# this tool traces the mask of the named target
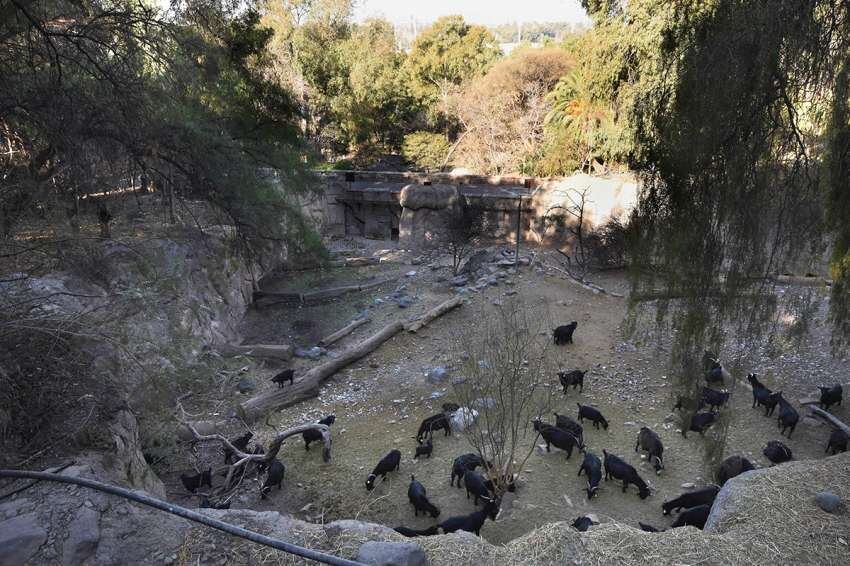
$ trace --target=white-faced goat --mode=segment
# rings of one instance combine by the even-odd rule
[[[600,482],[602,478],[602,464],[599,458],[594,453],[586,452],[583,460],[577,475],[580,477],[583,471],[587,477],[587,497],[590,499],[597,494]]]
[[[415,517],[420,511],[431,515],[434,519],[440,515],[440,510],[427,499],[425,487],[420,482],[416,481],[414,475],[411,475],[411,480],[408,491],[408,497],[415,510]]]
[[[653,431],[647,427],[642,427],[639,432],[635,447],[635,453],[640,448],[644,450],[648,453],[648,460],[653,466],[658,476],[664,468],[663,459],[663,445],[659,436]]]
[[[484,523],[488,517],[495,521],[498,515],[500,508],[500,500],[496,499],[491,501],[487,501],[483,508],[468,515],[452,517],[442,522],[437,525],[447,534],[462,530],[473,533],[480,536],[480,531]]]
[[[687,509],[701,505],[712,505],[720,489],[718,485],[710,485],[705,487],[691,492],[687,492],[672,500],[666,501],[662,504],[662,510],[664,515],[668,515],[672,512],[677,512],[683,508]]]
[[[603,450],[604,458],[604,462],[605,480],[612,478],[623,481],[622,491],[625,493],[629,484],[633,484],[638,488],[640,498],[644,499],[650,495],[650,491],[648,486],[644,480],[640,477],[634,467],[628,464],[623,460],[615,455],[610,454]]]
[[[367,478],[365,483],[367,490],[371,491],[374,487],[374,483],[378,476],[382,477],[382,481],[386,481],[386,474],[392,471],[396,471],[400,469],[401,453],[399,450],[392,450],[380,460],[372,472]]]

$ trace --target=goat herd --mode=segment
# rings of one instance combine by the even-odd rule
[[[575,447],[584,455],[577,474],[586,474],[586,494],[588,499],[597,496],[602,478],[621,481],[624,494],[630,485],[635,485],[642,500],[650,495],[650,488],[634,467],[618,456],[602,449],[603,459],[586,449],[582,422],[591,421],[595,429],[608,429],[609,423],[598,409],[578,403],[577,421],[568,416],[555,413],[555,424],[548,424],[538,418],[533,420],[533,428],[544,442],[547,453],[553,446],[564,451],[568,461]],[[493,464],[474,452],[453,459],[449,485],[460,487],[462,479],[468,500],[471,495],[476,509],[480,500],[485,505],[472,513],[446,519],[424,530],[396,527],[396,531],[407,537],[432,535],[463,530],[478,535],[487,518],[496,520],[501,506],[500,490],[488,477],[493,477]],[[703,529],[721,485],[728,480],[755,467],[745,457],[736,455],[723,460],[717,472],[717,484],[690,491],[662,504],[663,515],[680,512],[670,528],[688,525]],[[713,360],[704,377],[709,386],[701,388],[695,411],[681,432],[685,438],[690,430],[703,435],[717,420],[719,411],[729,400],[729,391],[714,389],[712,385],[723,386],[728,375],[717,360]],[[782,436],[787,431],[789,440],[799,420],[799,414],[783,396],[781,391],[774,393],[758,380],[755,373],[746,377],[752,387],[753,407],[764,407],[766,416],[771,416],[778,406],[778,427]],[[444,430],[444,437],[452,434],[452,415],[462,408],[453,403],[445,403],[441,412],[423,420],[418,430],[414,459],[431,456],[434,449],[433,432]],[[648,427],[641,427],[636,439],[635,451],[644,450],[657,475],[664,470],[664,447],[660,437]],[[411,474],[408,497],[416,516],[421,512],[436,519],[441,511],[428,499],[425,486]],[[386,480],[388,474],[400,471],[402,453],[394,448],[380,460],[365,481],[366,490],[372,491],[377,479]],[[281,489],[285,470],[283,462],[273,459],[256,467],[267,475],[260,491],[263,499],[274,485]],[[778,464],[792,459],[791,450],[782,442],[774,440],[767,443],[762,453],[773,463]],[[575,370],[557,373],[565,395],[570,387],[583,389],[586,371]],[[829,387],[821,387],[820,404],[825,410],[843,400],[840,384]],[[192,493],[204,485],[211,487],[211,469],[193,476],[180,476],[184,486]],[[838,428],[829,436],[826,452],[847,451],[848,435]],[[571,343],[577,322],[553,330],[555,345]],[[251,436],[250,432],[229,442],[241,451],[247,451]],[[302,433],[307,450],[311,442],[321,441],[321,434],[313,429]],[[583,532],[593,523],[589,517],[578,517],[572,525]],[[516,491],[515,478],[503,478],[504,490]],[[673,410],[686,408],[687,399],[679,398]],[[330,426],[336,420],[333,414],[318,422]],[[653,532],[660,530],[648,524],[638,523],[643,530]],[[205,496],[200,506],[221,508],[225,505],[212,505]],[[225,449],[225,464],[231,463],[233,453]],[[252,453],[262,453],[263,448],[256,443]],[[488,473],[482,474],[476,471],[480,466]],[[292,376],[288,375],[277,381],[291,380]]]

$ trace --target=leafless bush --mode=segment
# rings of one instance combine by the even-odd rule
[[[481,240],[486,230],[486,221],[483,209],[469,205],[462,196],[455,205],[449,209],[443,234],[437,240],[437,246],[442,247],[452,256],[452,264],[453,274],[457,275],[458,270],[461,264],[471,251]]]
[[[464,433],[471,446],[484,458],[493,464],[487,471],[500,493],[506,490],[508,482],[522,471],[535,446],[536,434],[531,420],[549,413],[552,405],[552,387],[550,381],[555,372],[547,354],[550,343],[547,311],[542,304],[531,309],[519,301],[512,301],[478,322],[474,331],[463,335],[459,341],[468,356],[463,368],[464,382],[455,386],[455,394],[462,407],[472,408],[479,413],[476,425],[466,428]],[[546,337],[540,335],[545,330]]]

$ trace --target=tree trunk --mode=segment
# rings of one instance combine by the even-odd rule
[[[419,319],[405,325],[405,329],[409,332],[414,333],[438,317],[463,304],[463,300],[459,295],[440,304],[429,311]]]
[[[318,346],[326,347],[331,345],[352,332],[357,328],[369,322],[372,319],[365,317],[356,320],[343,328],[324,338],[318,342]]]
[[[813,416],[818,417],[832,424],[834,427],[843,431],[850,437],[850,426],[849,426],[839,419],[826,411],[822,409],[813,407],[811,410]]]

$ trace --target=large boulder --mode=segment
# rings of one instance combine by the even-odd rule
[[[47,539],[47,531],[39,523],[37,513],[29,513],[10,518],[0,523],[0,566],[19,566],[31,559]]]
[[[438,210],[442,210],[454,205],[458,197],[458,193],[456,187],[449,185],[426,185],[410,184],[403,188],[400,195],[400,203],[403,208],[416,211],[421,209]]]
[[[355,559],[356,561],[373,566],[428,566],[428,561],[426,555],[420,546],[412,542],[391,542],[369,541],[361,546]]]

